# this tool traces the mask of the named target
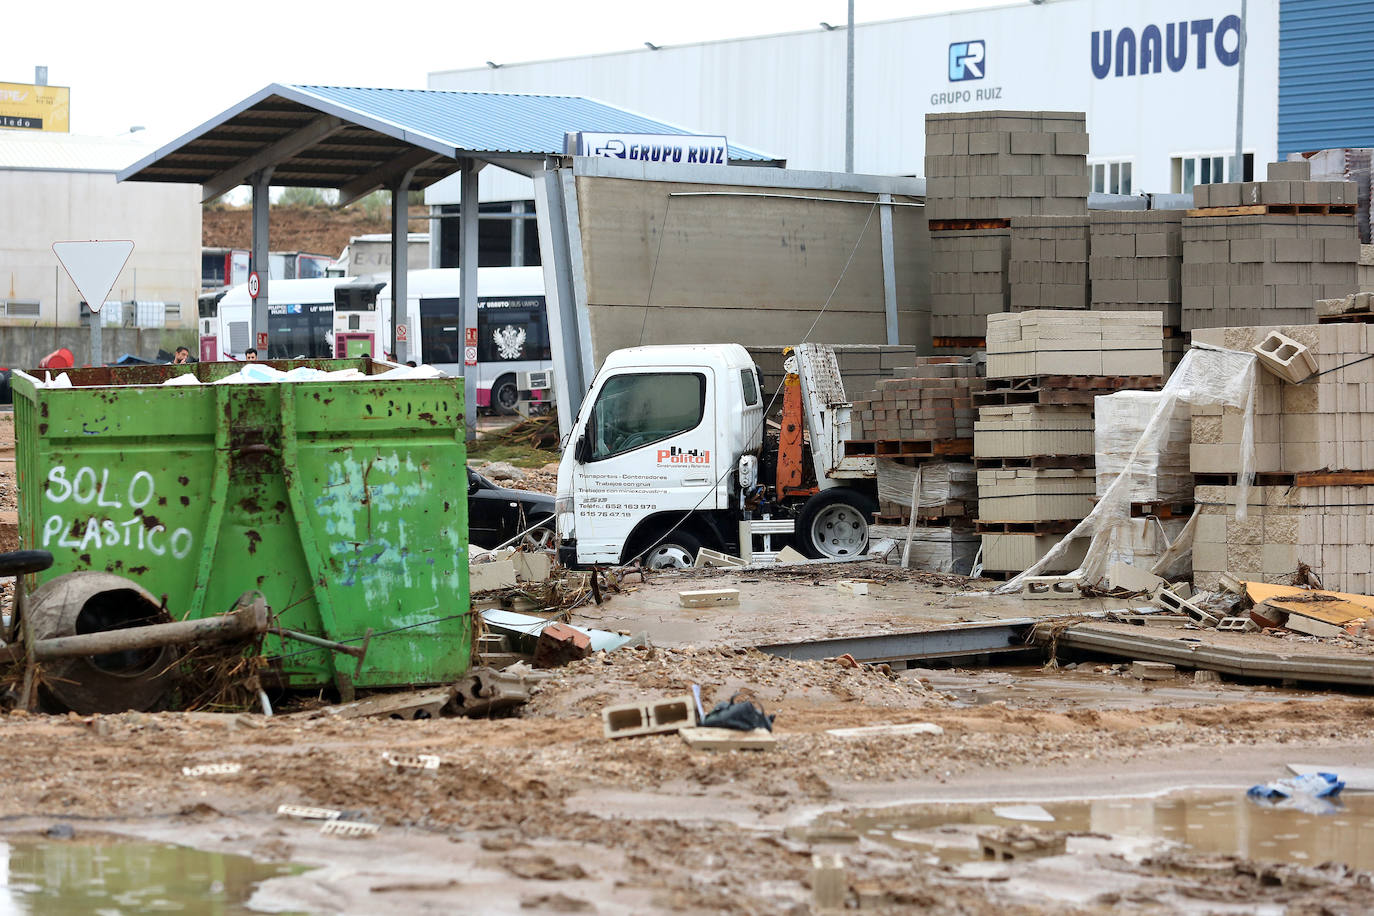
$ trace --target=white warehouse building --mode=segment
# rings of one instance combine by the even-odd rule
[[[1094,190],[1112,193],[1187,193],[1193,184],[1239,179],[1230,163],[1236,146],[1241,0],[1047,0],[986,9],[861,24],[855,28],[854,170],[863,174],[923,176],[924,116],[930,112],[990,110],[1054,110],[1087,112]],[[786,160],[792,168],[843,172],[845,164],[846,30],[818,30],[563,59],[430,73],[429,88],[587,95],[704,133],[718,134]],[[1300,120],[1306,26],[1336,0],[1248,0],[1244,78],[1243,133],[1246,173],[1289,150],[1364,145],[1335,135],[1317,145],[1298,128],[1281,144],[1280,32],[1296,34],[1293,46],[1294,125]],[[484,200],[526,198],[515,184],[484,173]],[[436,188],[430,203],[454,203],[445,188]]]

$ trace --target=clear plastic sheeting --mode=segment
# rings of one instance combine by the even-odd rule
[[[932,461],[919,465],[920,479],[918,500],[921,508],[936,508],[954,501],[976,501],[978,497],[975,468],[969,463]],[[905,465],[893,459],[880,457],[876,460],[876,476],[879,500],[908,507],[912,505],[918,467]]]
[[[1140,446],[1136,468],[1128,481],[1129,499],[1133,502],[1173,502],[1192,499],[1193,485],[1190,464],[1191,406],[1175,399],[1172,413],[1163,420],[1162,435],[1158,442],[1141,442],[1141,436],[1163,398],[1162,392],[1123,391],[1095,398],[1095,444],[1096,496],[1101,498],[1124,468],[1139,442]]]
[[[1195,345],[1185,355],[1160,394],[1159,402],[1120,472],[1089,515],[1035,564],[993,591],[998,594],[1019,592],[1022,581],[1061,561],[1075,540],[1091,538],[1085,558],[1073,574],[1088,584],[1103,580],[1112,552],[1117,529],[1128,528],[1131,522],[1131,482],[1134,475],[1142,471],[1146,455],[1158,452],[1179,406],[1222,405],[1243,410],[1240,466],[1236,468],[1236,519],[1246,519],[1248,498],[1255,466],[1254,419],[1258,382],[1258,360],[1252,353]],[[1155,566],[1176,561],[1184,545],[1176,542],[1188,541],[1195,524],[1193,519]]]

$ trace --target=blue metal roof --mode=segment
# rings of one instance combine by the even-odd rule
[[[290,88],[357,113],[388,122],[431,137],[465,152],[516,153],[551,155],[565,153],[564,134],[569,131],[683,135],[695,132],[585,97],[515,93],[366,88],[295,85]],[[730,144],[729,153],[731,160],[769,162],[778,158],[746,147]]]
[[[337,188],[376,186],[410,169],[413,188],[421,188],[457,170],[460,159],[475,158],[528,174],[541,167],[544,157],[565,154],[565,133],[581,131],[616,133],[688,135],[694,132],[585,97],[532,94],[271,84],[118,173],[116,178],[202,184],[210,197],[246,180],[250,173],[272,166],[274,185]],[[728,156],[735,162],[782,164],[782,159],[731,143]]]
[[[1374,145],[1374,102],[1369,91],[1374,84],[1374,18],[1369,0],[1284,0],[1280,4],[1278,150],[1281,157],[1289,153]]]

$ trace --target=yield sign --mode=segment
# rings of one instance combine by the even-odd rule
[[[93,313],[99,312],[134,248],[133,240],[94,240],[90,241],[59,241],[52,244],[53,251]]]

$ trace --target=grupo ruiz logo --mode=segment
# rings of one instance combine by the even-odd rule
[[[1091,38],[1091,63],[1093,75],[1099,80],[1113,74],[1117,77],[1162,73],[1165,65],[1172,72],[1179,72],[1187,66],[1191,57],[1197,69],[1206,69],[1211,48],[1213,59],[1222,66],[1231,67],[1239,63],[1242,23],[1238,15],[1228,15],[1217,22],[1211,18],[1168,23],[1162,28],[1151,23],[1138,31],[1130,27],[1093,31]]]
[[[675,446],[665,449],[657,449],[657,462],[659,466],[710,464],[710,451],[697,449],[682,449]]]
[[[951,43],[949,47],[948,68],[948,81],[955,82],[983,79],[984,75],[985,43],[981,40]]]

